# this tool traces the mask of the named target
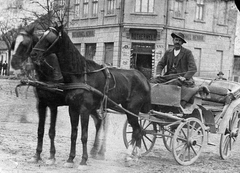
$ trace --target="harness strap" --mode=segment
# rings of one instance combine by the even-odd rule
[[[106,76],[106,82],[104,87],[103,98],[101,102],[101,104],[100,111],[101,109],[102,118],[105,118],[107,114],[107,103],[109,88],[110,80],[111,76],[108,68],[105,66],[106,67],[104,71],[104,75]]]

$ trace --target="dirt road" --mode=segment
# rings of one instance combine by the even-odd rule
[[[162,172],[166,173],[183,172],[206,173],[211,172],[215,173],[224,172],[234,173],[240,172],[240,144],[239,139],[231,157],[227,160],[221,160],[219,153],[219,142],[220,138],[218,134],[211,135],[211,142],[215,142],[216,146],[206,146],[197,161],[190,166],[181,166],[177,164],[173,157],[172,153],[168,152],[163,145],[162,139],[158,139],[152,151],[149,155],[142,157],[136,165],[129,167],[125,167],[124,160],[126,150],[123,143],[122,136],[123,125],[126,119],[126,115],[116,114],[109,114],[109,130],[107,134],[107,148],[105,160],[99,160],[89,157],[88,166],[79,171],[78,167],[81,157],[81,137],[79,132],[77,146],[77,155],[75,159],[75,163],[74,168],[66,168],[63,166],[68,156],[70,148],[70,125],[67,107],[59,107],[58,117],[56,131],[56,163],[49,166],[45,162],[49,156],[49,148],[50,148],[48,135],[49,123],[49,115],[46,122],[43,151],[42,155],[43,161],[37,164],[31,163],[28,160],[34,155],[37,142],[37,127],[38,119],[36,109],[36,99],[30,87],[27,91],[25,87],[21,88],[19,97],[17,98],[14,91],[14,88],[18,82],[17,80],[11,80],[1,79],[0,82],[0,154],[0,173],[51,173],[74,173],[78,172],[97,173],[120,173],[124,172],[128,173],[155,173]],[[90,151],[94,138],[95,130],[92,119],[90,125],[88,148]]]

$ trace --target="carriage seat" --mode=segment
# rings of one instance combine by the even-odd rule
[[[208,97],[202,97],[200,96],[202,100],[203,104],[206,103],[211,104],[212,101],[212,104],[218,103],[216,104],[221,105],[225,105],[229,92],[228,89],[222,87],[210,85],[208,86],[210,93]]]
[[[185,86],[180,87],[175,85],[169,85],[159,83],[155,84],[151,84],[151,103],[155,105],[169,106],[178,107],[183,107],[183,108],[188,104],[186,103],[193,104],[195,95],[198,93],[207,95],[209,92],[208,88],[204,86],[197,86],[192,88],[184,87]]]

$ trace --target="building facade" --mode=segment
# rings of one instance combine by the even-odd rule
[[[135,68],[140,70],[148,77],[155,73],[157,63],[162,57],[165,51],[173,46],[171,35],[172,32],[180,32],[184,33],[187,43],[183,46],[193,51],[198,69],[196,76],[209,77],[215,77],[218,72],[222,70],[228,80],[232,78],[234,57],[234,43],[236,27],[237,14],[237,10],[233,1],[219,0],[118,0],[69,0],[67,4],[72,11],[68,17],[68,33],[71,39],[79,50],[85,57],[93,60],[100,64],[104,63],[123,68]]]

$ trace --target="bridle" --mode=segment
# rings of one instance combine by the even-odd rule
[[[41,48],[39,48],[35,46],[33,49],[33,50],[37,50],[38,51],[43,52],[43,57],[41,58],[44,58],[49,50],[55,45],[61,36],[61,34],[53,27],[49,27],[49,29],[48,30],[55,33],[57,36],[56,38],[52,43],[46,50]],[[45,37],[50,33],[50,31],[48,34],[43,37]]]

